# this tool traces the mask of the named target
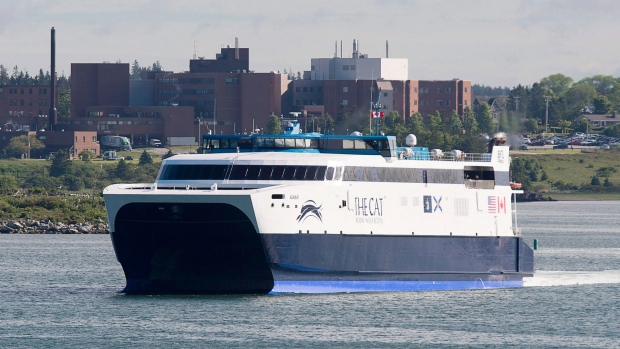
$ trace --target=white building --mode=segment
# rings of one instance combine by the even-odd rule
[[[357,40],[353,40],[353,50],[351,58],[343,58],[339,57],[329,58],[311,58],[311,71],[309,72],[311,80],[394,80],[403,81],[408,80],[408,59],[404,58],[368,58],[368,55],[359,53],[357,44]]]

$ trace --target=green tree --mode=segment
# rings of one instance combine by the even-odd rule
[[[53,156],[52,160],[52,164],[50,167],[50,176],[57,177],[70,173],[72,164],[69,158],[69,153],[61,149],[57,153],[57,154]]]
[[[280,134],[282,131],[279,118],[274,114],[272,114],[267,124],[266,129],[267,133],[270,134]]]
[[[482,103],[477,109],[475,116],[479,128],[482,133],[490,133],[494,131],[494,121],[492,113],[491,108],[488,103]]]
[[[162,160],[173,156],[175,155],[173,153],[172,150],[168,150],[168,152],[167,153],[162,155]]]
[[[128,163],[123,159],[121,159],[118,164],[115,171],[115,176],[118,178],[125,180],[129,180],[131,177],[131,169]]]
[[[592,101],[594,108],[594,114],[608,114],[610,113],[612,109],[612,105],[611,103],[606,96],[602,95],[601,95],[594,97]]]
[[[559,74],[553,74],[547,77],[541,79],[540,84],[542,87],[551,90],[557,96],[563,96],[569,89],[573,83],[573,79],[567,76],[557,73]]]
[[[460,117],[456,111],[457,110],[453,110],[450,116],[449,125],[449,133],[452,135],[461,135],[463,130],[463,125]]]
[[[58,106],[57,110],[58,114],[58,117],[62,118],[66,118],[70,117],[71,97],[71,91],[72,90],[68,89],[58,93]]]
[[[600,185],[601,183],[600,184],[600,179],[598,177],[594,176],[595,177],[592,177],[591,181],[591,185]]]
[[[33,135],[20,135],[22,136],[15,137],[10,140],[8,145],[4,148],[7,154],[16,154],[29,156],[31,150],[39,150],[45,148],[45,145],[38,139]]]
[[[139,161],[139,165],[148,165],[153,163],[153,160],[151,155],[145,150],[144,150],[141,155]]]
[[[91,151],[87,150],[83,150],[78,156],[82,161],[89,162],[94,155]]]

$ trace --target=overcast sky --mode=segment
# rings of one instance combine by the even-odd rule
[[[141,66],[149,66],[158,60],[164,69],[179,72],[189,69],[189,60],[196,54],[211,60],[226,45],[234,46],[236,36],[241,46],[250,48],[250,69],[259,72],[291,70],[296,72],[310,69],[310,58],[333,58],[336,42],[343,42],[343,55],[350,58],[353,38],[359,40],[359,51],[373,57],[385,57],[387,39],[390,58],[407,58],[409,62],[409,79],[429,80],[464,79],[476,84],[513,87],[520,83],[530,85],[551,74],[562,73],[576,80],[598,74],[620,76],[620,0],[551,1],[533,0],[490,1],[326,0],[303,1],[291,0],[200,1],[180,0],[1,0],[0,5],[0,63],[11,71],[14,66],[35,75],[40,68],[50,70],[50,28],[56,27],[57,72],[70,75],[70,63],[117,62],[131,63],[136,59]]]

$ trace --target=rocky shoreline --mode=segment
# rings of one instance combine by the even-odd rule
[[[43,221],[28,219],[21,220],[0,221],[0,234],[109,234],[108,224],[103,222],[94,223],[83,222],[85,223],[67,224],[59,222]]]

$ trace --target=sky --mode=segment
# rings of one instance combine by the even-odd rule
[[[212,60],[222,47],[233,47],[237,37],[240,47],[250,48],[250,70],[257,72],[310,70],[310,58],[333,58],[337,42],[339,56],[341,41],[343,57],[351,57],[353,39],[359,41],[359,51],[373,58],[386,57],[386,41],[389,41],[389,58],[408,58],[410,80],[444,80],[458,78],[489,86],[513,87],[519,84],[530,85],[551,74],[561,73],[577,80],[599,74],[620,77],[620,1],[614,0],[521,0],[464,1],[460,0],[320,0],[202,1],[180,0],[0,0],[0,61],[11,73],[14,66],[33,75],[41,69],[50,71],[50,28],[56,28],[56,71],[69,76],[71,63],[124,62],[149,66],[158,61],[165,70],[177,72],[189,70],[189,61],[194,55]]]

